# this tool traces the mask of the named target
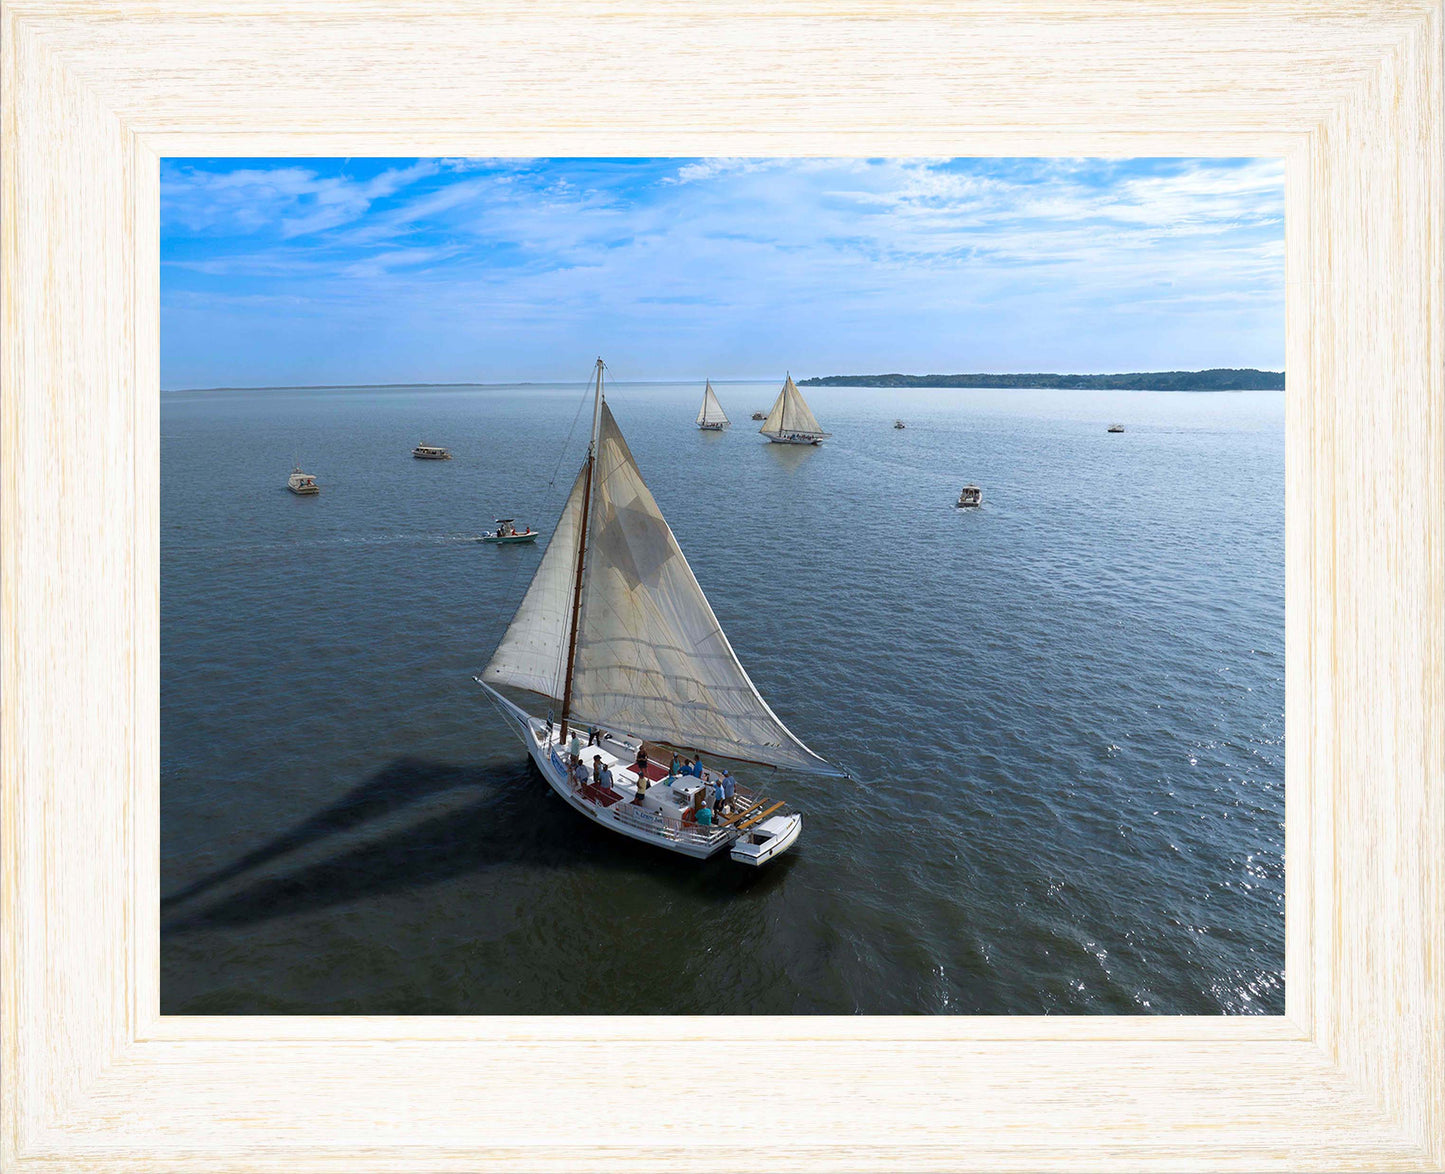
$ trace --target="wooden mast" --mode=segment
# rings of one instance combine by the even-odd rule
[[[600,420],[603,361],[599,356],[596,365],[596,384],[592,433],[585,464],[585,475],[575,572],[573,599],[562,703],[559,747],[567,740],[581,602],[581,592],[590,515],[590,501]]]

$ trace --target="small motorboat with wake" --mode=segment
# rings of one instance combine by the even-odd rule
[[[572,809],[609,831],[700,860],[727,851],[733,861],[757,867],[784,854],[799,838],[803,816],[786,802],[700,766],[701,756],[833,776],[844,775],[805,746],[779,719],[745,673],[649,489],[602,394],[604,364],[597,360],[592,435],[586,458],[530,585],[487,667],[476,679],[518,735],[547,783]],[[548,716],[539,718],[500,692],[505,687],[542,699]],[[692,773],[667,770],[675,756],[694,760]]]
[[[299,495],[314,495],[319,494],[319,488],[313,475],[304,473],[298,465],[294,469],[288,480],[287,488],[293,493]]]
[[[480,537],[481,542],[491,544],[514,544],[535,542],[540,533],[529,526],[524,530],[517,530],[512,519],[496,519],[497,530],[485,533]]]
[[[981,503],[981,488],[971,484],[963,487],[956,503],[957,508],[979,507]]]

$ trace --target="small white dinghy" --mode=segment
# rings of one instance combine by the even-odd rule
[[[585,818],[621,835],[701,860],[727,850],[735,861],[758,867],[784,854],[800,836],[803,816],[782,800],[733,782],[729,774],[700,766],[701,756],[837,776],[842,775],[794,736],[767,705],[741,666],[642,476],[602,394],[603,363],[598,359],[592,438],[586,458],[527,592],[489,663],[477,680],[520,736],[531,758],[554,791]],[[499,691],[504,686],[543,698],[549,717],[538,718]],[[696,773],[671,773],[673,755],[697,762]],[[560,721],[550,720],[553,705],[560,705]]]

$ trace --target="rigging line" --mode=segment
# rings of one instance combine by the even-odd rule
[[[587,402],[587,393],[592,391],[593,376],[595,376],[595,365],[590,369],[588,378],[584,383],[584,390],[565,439],[556,464],[547,484],[550,493],[554,485],[582,412]]]

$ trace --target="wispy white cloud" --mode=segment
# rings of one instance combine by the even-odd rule
[[[439,162],[423,159],[408,167],[389,169],[365,180],[354,180],[343,174],[322,174],[306,167],[242,168],[232,171],[216,171],[176,166],[168,168],[162,179],[161,196],[167,219],[192,231],[231,231],[254,234],[271,229],[284,239],[315,233],[354,221],[365,215],[373,203],[441,170]]]
[[[214,327],[285,333],[251,298],[285,290],[333,310],[334,328],[304,345],[324,349],[339,332],[364,342],[345,351],[350,362],[378,362],[367,333],[384,334],[389,362],[413,364],[418,379],[459,350],[488,352],[516,376],[545,377],[561,348],[625,337],[638,355],[636,374],[667,374],[700,363],[719,373],[752,374],[775,366],[833,368],[1116,369],[1161,365],[1277,365],[1283,349],[1283,176],[1280,161],[894,160],[440,160],[259,165],[167,164],[162,180],[166,304],[179,309],[176,293],[204,282]]]

